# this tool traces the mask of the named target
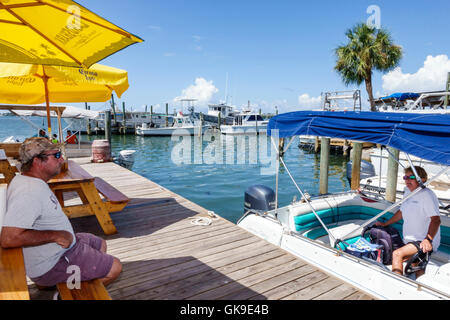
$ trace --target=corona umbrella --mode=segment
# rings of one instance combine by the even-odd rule
[[[89,69],[58,66],[50,66],[23,64],[0,63],[0,103],[11,104],[26,104],[55,103],[96,102],[103,102],[109,100],[114,90],[119,98],[129,88],[127,71],[99,64],[95,64]]]
[[[0,0],[0,62],[4,62],[81,67],[88,68],[95,63],[128,46],[143,40],[113,24],[71,0]]]
[[[75,2],[70,0],[0,0],[0,62],[18,63],[40,65],[75,67],[88,68],[95,63],[128,46],[143,40],[106,20]],[[47,102],[47,115],[49,134],[51,131],[49,106]],[[42,71],[42,78],[46,84],[47,71]],[[21,98],[29,94],[21,92]]]

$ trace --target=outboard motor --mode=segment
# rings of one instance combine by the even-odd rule
[[[250,210],[263,211],[267,211],[275,209],[275,192],[270,188],[266,186],[262,185],[255,185],[250,187],[245,191],[244,208],[244,213]]]
[[[372,177],[376,175],[375,170],[373,164],[365,160],[361,160],[360,179],[364,179]],[[349,182],[349,184],[351,184],[352,172],[352,161],[348,161],[346,169],[347,173],[347,178]]]

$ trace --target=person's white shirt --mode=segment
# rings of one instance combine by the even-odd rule
[[[432,216],[440,216],[439,207],[439,203],[437,197],[433,191],[427,188],[424,188],[410,198],[403,202],[400,208],[403,219],[403,238],[405,243],[416,241],[423,241],[427,236]],[[432,243],[433,251],[437,250],[440,244],[440,227],[437,233],[434,237]],[[407,188],[404,189],[404,198],[412,192]]]

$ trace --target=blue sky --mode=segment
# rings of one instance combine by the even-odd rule
[[[142,37],[145,42],[131,46],[99,62],[129,71],[130,88],[117,102],[125,101],[128,108],[143,109],[143,105],[154,105],[156,111],[163,111],[165,103],[169,103],[171,112],[174,108],[180,109],[181,103],[173,101],[178,97],[190,97],[199,98],[196,109],[205,112],[207,103],[225,101],[228,75],[228,100],[239,109],[249,101],[256,109],[261,108],[266,112],[274,112],[275,105],[283,112],[319,106],[317,100],[321,92],[358,88],[354,86],[345,87],[340,77],[333,69],[335,63],[334,48],[345,42],[345,31],[359,22],[365,22],[372,15],[366,11],[371,4],[380,8],[382,26],[389,30],[395,43],[403,47],[404,55],[397,72],[383,78],[381,73],[375,71],[373,80],[375,96],[398,91],[415,91],[442,90],[445,84],[443,78],[445,73],[450,71],[450,44],[447,33],[450,4],[449,0],[417,1],[384,1],[366,0],[316,1],[282,0],[278,1],[236,0],[221,1],[215,0],[134,0],[130,1],[108,0],[78,0],[80,4],[128,31]],[[92,109],[104,109],[106,104],[92,104]],[[365,87],[362,83],[363,100],[367,99]]]

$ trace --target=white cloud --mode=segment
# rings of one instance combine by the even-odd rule
[[[164,53],[164,56],[167,57],[171,57],[176,56],[176,53],[170,52]]]
[[[382,77],[383,83],[382,87],[386,94],[390,94],[396,92],[419,92],[444,90],[448,72],[450,72],[450,58],[446,55],[439,55],[437,56],[427,56],[423,66],[415,73],[403,73],[401,68],[397,68]]]
[[[298,98],[299,107],[302,109],[315,109],[322,108],[322,98],[321,96],[315,97],[310,97],[309,94],[305,94],[307,93],[300,95]]]
[[[208,81],[203,78],[196,78],[194,84],[182,90],[181,96],[175,98],[174,101],[178,101],[182,99],[197,99],[197,104],[202,104],[209,103],[213,97],[219,90],[214,86],[213,81]]]

